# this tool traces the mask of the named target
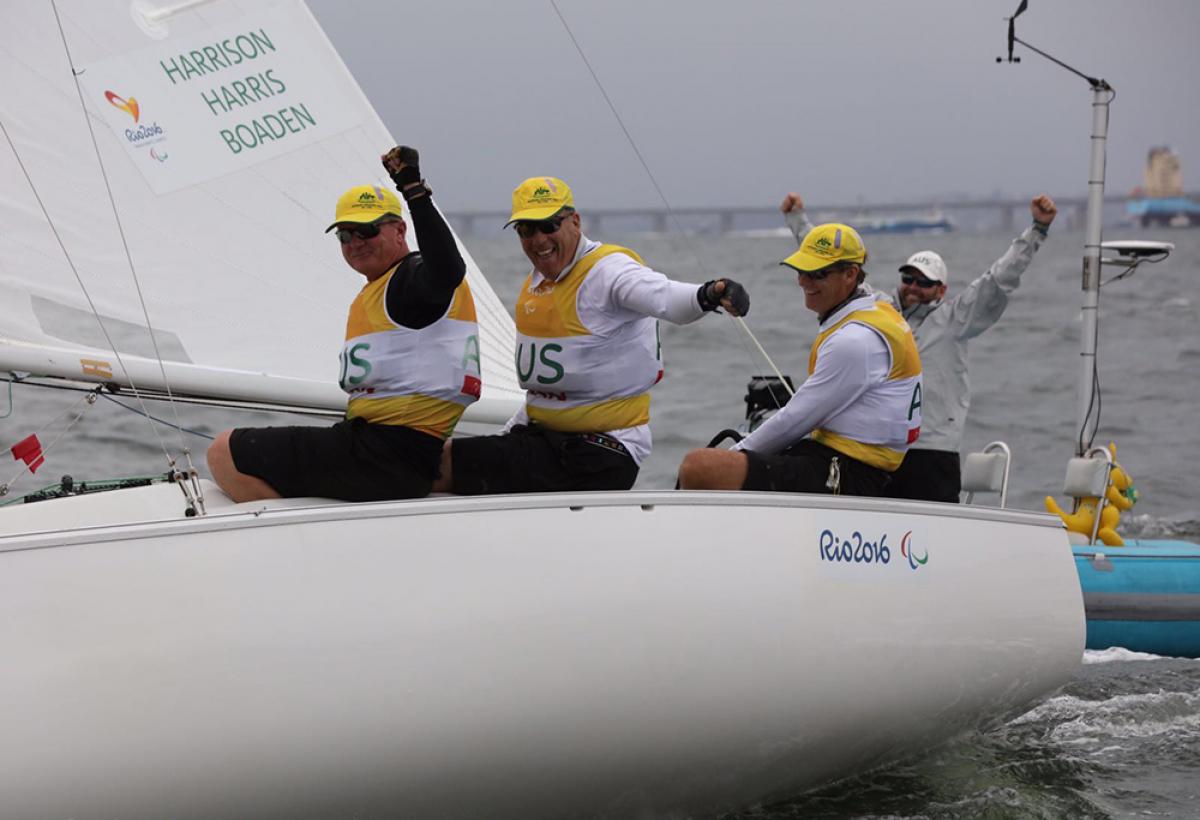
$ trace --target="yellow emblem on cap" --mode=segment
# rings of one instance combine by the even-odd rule
[[[512,212],[506,226],[516,221],[531,220],[545,220],[555,215],[564,208],[574,208],[573,195],[568,185],[560,179],[551,177],[535,177],[524,180],[514,191],[512,198]]]
[[[343,223],[371,223],[387,216],[403,218],[402,206],[398,197],[390,191],[375,185],[359,185],[351,188],[342,194],[337,202],[334,222],[326,229],[327,233]]]
[[[847,225],[839,223],[827,223],[813,228],[805,237],[800,248],[781,263],[799,271],[808,272],[816,271],[840,262],[865,263],[867,256],[865,245],[856,230]]]

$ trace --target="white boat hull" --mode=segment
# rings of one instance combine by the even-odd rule
[[[1085,616],[1066,533],[1048,516],[926,504],[792,495],[696,493],[600,493],[345,505],[296,502],[226,506],[203,518],[0,536],[0,724],[0,802],[11,817],[531,817],[681,811],[704,815],[790,794],[918,751],[962,730],[1012,715],[1073,676],[1082,654]],[[107,505],[183,508],[177,488],[161,486],[0,510],[0,532],[36,529],[40,518],[69,520],[71,504],[102,514]]]

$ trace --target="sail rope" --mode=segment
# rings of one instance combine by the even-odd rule
[[[549,1],[567,34],[626,138],[649,180],[660,198],[675,230],[683,240],[705,278],[711,278],[712,274],[702,260],[701,255],[696,252],[695,246],[683,228],[662,187],[659,183],[616,107],[555,0]],[[734,317],[740,327],[791,395],[794,391],[753,333],[744,319],[740,316]],[[744,341],[739,339],[743,351],[751,361],[752,370],[753,355],[745,345]]]
[[[6,496],[14,484],[26,474],[33,474],[44,458],[83,417],[90,408],[95,405],[96,397],[104,387],[98,386],[88,391],[66,410],[42,426],[35,434],[50,429],[62,419],[71,414],[75,415],[58,434],[47,445],[42,445],[36,458],[32,457],[7,481],[0,485],[0,497]],[[11,449],[16,457],[15,444]]]
[[[56,23],[78,97],[81,111],[89,134],[139,302],[172,411],[175,416],[177,429],[182,429],[177,407],[173,399],[163,360],[149,315],[144,296],[96,135],[87,108],[81,85],[56,1],[50,0]],[[22,163],[22,168],[71,268],[131,389],[149,419],[149,413],[102,319],[50,217],[48,212]],[[192,463],[191,452],[179,432],[179,445],[183,453],[187,468],[183,475],[178,475],[179,484],[190,504],[194,505],[199,513],[203,514],[204,504],[197,471]],[[176,460],[170,453],[156,425],[151,422],[151,428],[172,473],[178,473]]]

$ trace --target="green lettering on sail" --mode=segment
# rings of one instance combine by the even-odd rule
[[[273,113],[268,113],[247,122],[240,123],[230,129],[221,129],[219,134],[234,155],[285,138],[293,134],[299,133],[316,124],[315,118],[304,103],[283,108]],[[214,104],[205,98],[211,110]]]

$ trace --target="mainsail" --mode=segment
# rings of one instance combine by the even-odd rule
[[[363,282],[342,260],[336,241],[325,234],[337,195],[354,184],[392,185],[379,164],[379,155],[396,143],[301,0],[266,3],[207,2],[147,4],[118,0],[59,0],[55,2],[5,2],[0,44],[0,121],[8,138],[0,142],[0,370],[136,386],[155,391],[330,410],[343,409],[346,395],[336,386],[346,308]],[[480,323],[484,395],[465,418],[485,422],[505,421],[522,396],[513,374],[513,320],[463,247]],[[427,148],[427,168],[450,162]],[[404,74],[397,65],[397,91],[402,94]]]

